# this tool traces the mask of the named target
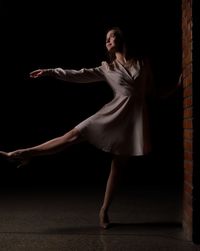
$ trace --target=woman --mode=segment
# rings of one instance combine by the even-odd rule
[[[150,153],[150,146],[148,122],[148,114],[146,100],[150,92],[152,83],[151,72],[147,60],[143,60],[129,54],[122,31],[118,27],[114,27],[107,32],[106,37],[106,47],[109,57],[109,62],[104,62],[99,66],[95,68],[76,70],[65,70],[60,68],[50,69],[39,69],[30,73],[30,78],[38,78],[44,76],[51,76],[69,82],[79,82],[86,83],[98,81],[106,81],[113,90],[114,95],[113,99],[102,107],[99,111],[76,126],[71,130],[62,136],[55,138],[44,143],[30,148],[16,150],[11,152],[0,152],[1,155],[11,160],[19,160],[21,165],[25,165],[28,161],[35,156],[53,154],[65,149],[71,145],[79,142],[85,140],[104,151],[109,152],[113,155],[109,177],[107,182],[104,200],[99,214],[100,226],[105,229],[109,227],[109,223],[108,210],[113,197],[114,192],[120,177],[120,172],[130,156],[139,156]]]

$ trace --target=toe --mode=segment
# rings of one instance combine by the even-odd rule
[[[5,157],[3,158],[8,158],[9,156],[7,155],[9,154],[3,151],[0,151],[0,156]]]

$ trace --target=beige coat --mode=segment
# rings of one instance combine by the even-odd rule
[[[103,61],[101,66],[95,68],[76,70],[66,70],[59,68],[51,69],[54,76],[59,79],[70,82],[79,82],[86,83],[100,81],[106,81],[112,89],[114,93],[114,98],[93,115],[86,119],[76,126],[86,140],[101,150],[118,155],[130,155],[134,156],[139,155],[144,155],[150,151],[148,116],[146,102],[147,89],[149,89],[150,83],[149,67],[143,63],[139,63],[139,61],[128,70],[118,61],[114,61],[111,65]]]

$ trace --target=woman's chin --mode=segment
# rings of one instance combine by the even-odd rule
[[[108,47],[107,50],[109,53],[115,53],[116,51],[114,46],[110,47]]]

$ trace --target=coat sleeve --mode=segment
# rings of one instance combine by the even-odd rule
[[[101,81],[105,81],[105,77],[103,69],[104,67],[102,64],[101,66],[93,68],[87,68],[89,69],[83,68],[79,70],[67,69],[58,68],[52,69],[48,69],[49,73],[48,75],[50,75],[58,79],[69,82],[84,83],[96,82]]]

